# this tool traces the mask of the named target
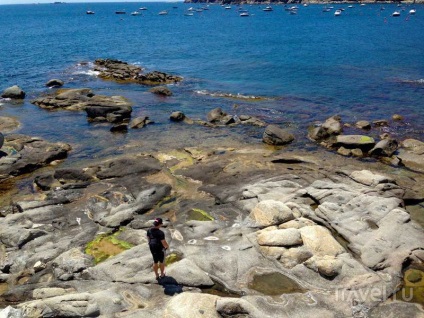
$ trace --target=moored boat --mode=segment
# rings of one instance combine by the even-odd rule
[[[88,10],[87,9],[86,14],[91,15],[95,14],[95,12],[93,11]]]
[[[167,15],[168,13],[168,11],[164,10],[162,11],[161,11],[157,14],[160,15]]]
[[[126,11],[124,10],[119,10],[115,11],[115,14],[126,14]]]
[[[409,15],[410,14],[412,15],[416,13],[416,9],[412,9],[409,11]]]
[[[393,17],[399,17],[400,16],[400,12],[398,11],[394,11],[392,14]]]
[[[340,16],[342,12],[341,10],[336,10],[334,13],[335,16]]]
[[[267,6],[262,10],[268,12],[273,11],[273,8],[271,6]]]

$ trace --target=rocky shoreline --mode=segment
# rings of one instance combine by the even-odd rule
[[[247,114],[235,116],[216,108],[206,115],[206,120],[189,119],[183,112],[170,113],[170,119],[176,126],[182,123],[213,128],[249,124],[263,131],[263,143],[232,148],[219,145],[212,147],[190,147],[121,155],[80,165],[60,167],[72,145],[48,142],[32,136],[12,134],[20,125],[16,120],[0,116],[0,185],[3,191],[0,210],[0,305],[11,305],[0,312],[5,317],[284,317],[419,317],[423,315],[424,259],[423,203],[424,161],[423,142],[416,140],[396,140],[388,135],[380,136],[378,143],[374,138],[382,124],[358,122],[353,128],[336,116],[311,126],[306,134],[324,148],[319,154],[303,151],[290,151],[290,143],[297,137],[276,125],[269,125]],[[131,102],[122,97],[97,96],[91,89],[60,89],[31,101],[41,108],[86,111],[89,121],[105,121],[117,125],[142,127],[150,122],[148,117],[131,119]],[[165,219],[164,231],[171,248],[167,256],[167,277],[157,283],[151,268],[151,258],[146,239],[146,232],[155,216]],[[32,186],[30,194],[17,191],[13,182],[19,178]],[[368,133],[361,135],[343,134],[352,129]],[[132,82],[134,74],[115,80]]]

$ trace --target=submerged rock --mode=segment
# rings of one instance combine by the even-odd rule
[[[48,81],[45,85],[46,86],[52,88],[58,87],[62,87],[64,84],[65,83],[61,80],[59,79],[52,79]]]
[[[158,87],[154,87],[150,89],[149,90],[149,91],[155,94],[165,96],[172,96],[173,93],[172,92],[168,87],[164,86],[156,86]]]

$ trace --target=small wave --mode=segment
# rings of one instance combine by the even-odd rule
[[[76,71],[71,74],[76,75],[84,75],[93,76],[97,76],[101,73],[99,71],[89,70],[79,70],[81,71]]]
[[[265,97],[250,95],[244,95],[239,93],[235,94],[230,93],[212,92],[210,92],[206,90],[198,90],[194,92],[200,95],[206,95],[214,97],[220,97],[236,99],[253,100],[259,100],[270,99]]]
[[[419,79],[415,80],[401,80],[402,83],[413,84],[424,85],[424,79]]]

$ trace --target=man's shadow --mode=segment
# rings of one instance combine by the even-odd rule
[[[159,279],[158,283],[164,288],[164,293],[167,295],[172,296],[179,293],[182,293],[183,291],[182,287],[173,277],[169,276],[165,276],[165,277]]]

